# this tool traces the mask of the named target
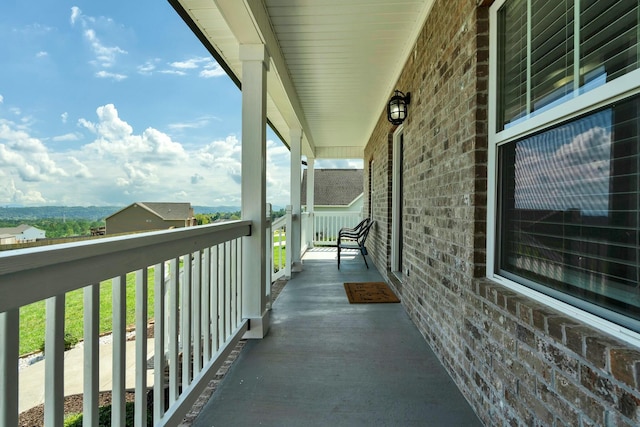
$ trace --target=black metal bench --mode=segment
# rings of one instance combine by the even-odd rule
[[[366,259],[367,251],[365,245],[368,234],[374,222],[370,218],[366,218],[353,228],[343,228],[339,230],[337,242],[337,253],[338,269],[340,268],[341,254],[341,249],[355,249],[359,250],[364,260],[367,270],[369,267]]]

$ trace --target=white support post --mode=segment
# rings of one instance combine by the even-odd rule
[[[87,419],[87,425],[98,425],[99,418],[98,414],[99,394],[99,313],[100,283],[88,286],[84,290],[84,374],[83,419]]]
[[[269,328],[269,314],[266,303],[266,206],[266,74],[269,67],[269,56],[265,46],[261,44],[240,45],[240,59],[242,63],[242,195],[242,217],[252,221],[251,235],[245,238],[242,248],[243,264],[242,281],[242,315],[249,320],[249,328],[244,338],[264,338]]]
[[[147,415],[147,331],[148,305],[148,272],[147,267],[136,271],[136,284],[135,307],[136,320],[135,351],[135,400],[134,423],[137,426],[141,426],[146,425]]]
[[[309,215],[307,235],[309,240],[308,244],[308,248],[313,248],[315,237],[315,228],[314,205],[314,199],[315,201],[314,192],[314,158],[308,156],[307,161],[307,199],[306,201],[307,211]]]
[[[19,344],[19,309],[16,308],[0,314],[0,337],[2,344],[0,347],[0,372],[4,372],[0,379],[0,425],[12,426],[13,425],[18,425],[18,366]]]
[[[126,274],[112,279],[112,304],[113,308],[112,319],[113,340],[112,355],[112,425],[124,425],[126,417],[125,399],[126,379]]]
[[[288,251],[290,248],[292,255],[292,261],[291,268],[292,272],[302,272],[301,251],[301,151],[302,130],[298,129],[290,129],[290,163],[291,161],[290,171],[291,175],[290,180],[290,200],[293,211],[292,214],[292,226],[290,230],[287,230],[287,241]]]
[[[45,350],[45,387],[44,424],[47,426],[60,426],[63,424],[64,412],[64,353],[65,349],[64,334],[65,306],[65,295],[61,294],[47,299],[46,304]]]
[[[154,278],[154,315],[155,319],[154,324],[154,386],[153,401],[154,419],[158,420],[164,415],[165,411],[165,373],[166,360],[165,355],[165,333],[167,330],[166,324],[165,295],[166,290],[165,279],[165,263],[162,262],[155,265]]]

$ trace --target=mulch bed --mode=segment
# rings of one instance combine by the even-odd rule
[[[42,404],[24,412],[19,415],[19,427],[44,427],[44,405]],[[83,394],[75,394],[77,395],[66,396],[64,403],[64,411],[65,415],[83,412]],[[99,406],[106,406],[112,404],[111,391],[99,393]],[[125,399],[128,402],[133,402],[135,397],[135,392],[126,392]]]

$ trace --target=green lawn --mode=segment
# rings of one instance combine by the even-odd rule
[[[286,246],[274,246],[273,249],[273,254],[272,254],[276,271],[278,271],[280,266],[284,267],[284,265],[286,261]]]
[[[281,241],[286,241],[286,235],[284,231],[280,230],[275,230],[273,233],[273,241],[274,243],[278,243]]]
[[[46,320],[45,313],[45,300],[22,307],[20,311],[20,335],[19,352],[21,356],[41,349],[44,341]],[[65,326],[65,333],[71,334],[75,339],[83,340],[83,289],[70,292],[66,295]],[[111,279],[100,283],[100,333],[112,331],[112,292]],[[131,273],[127,275],[126,292],[126,325],[135,325],[135,273]],[[148,274],[148,305],[148,318],[153,318],[154,311],[154,271],[151,267]]]

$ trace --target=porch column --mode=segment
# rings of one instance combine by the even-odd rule
[[[312,248],[314,243],[315,237],[315,228],[314,205],[314,157],[307,157],[307,190],[306,195],[307,197],[306,202],[307,210],[309,217],[307,235],[309,239],[308,247]]]
[[[287,231],[287,245],[291,248],[292,254],[292,264],[291,268],[292,272],[298,272],[302,271],[301,254],[301,183],[301,147],[302,133],[301,129],[291,129],[290,134],[291,144],[290,151],[291,164],[290,171],[291,175],[290,180],[291,194],[290,199],[293,210],[292,215],[292,229]]]
[[[249,329],[243,338],[264,338],[269,328],[269,314],[267,309],[266,288],[266,128],[266,75],[269,65],[269,56],[264,44],[251,44],[249,45],[240,45],[239,57],[242,62],[242,142],[241,191],[242,197],[241,206],[243,219],[252,220],[251,235],[244,238],[242,248],[242,303],[243,317],[249,320]]]

